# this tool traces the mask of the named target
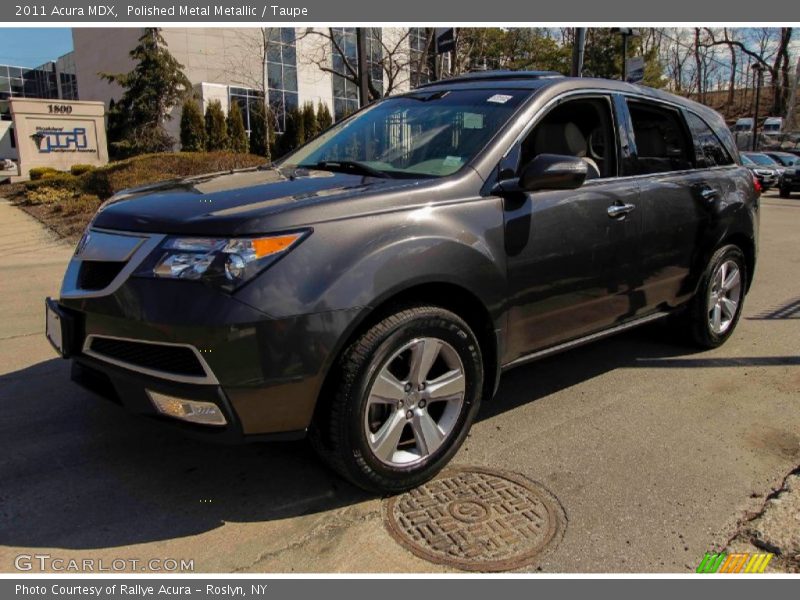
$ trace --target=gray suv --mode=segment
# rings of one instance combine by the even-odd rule
[[[377,492],[397,492],[427,481],[452,458],[465,438],[482,402],[493,398],[502,371],[663,317],[672,317],[694,343],[711,349],[732,336],[757,261],[758,199],[752,174],[744,167],[722,117],[707,107],[660,91],[609,80],[567,78],[548,72],[486,72],[438,82],[370,105],[271,166],[165,182],[120,192],[100,208],[76,249],[58,298],[47,300],[47,336],[60,353],[73,361],[73,378],[135,412],[156,418],[206,439],[233,442],[309,437],[323,459],[354,484]]]

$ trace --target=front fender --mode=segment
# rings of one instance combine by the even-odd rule
[[[276,318],[341,310],[359,309],[378,305],[394,294],[419,284],[435,282],[452,284],[462,287],[480,299],[494,317],[502,311],[506,288],[502,204],[498,198],[477,198],[453,203],[430,204],[422,207],[323,223],[314,226],[314,232],[286,257],[237,293],[237,298]]]

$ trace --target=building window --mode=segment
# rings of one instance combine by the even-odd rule
[[[229,87],[229,104],[234,102],[238,104],[242,113],[243,120],[246,131],[249,137],[252,128],[251,123],[251,116],[254,104],[263,102],[263,96],[260,91],[247,88]]]
[[[409,34],[410,56],[411,61],[410,70],[410,84],[412,88],[417,87],[430,81],[430,72],[428,68],[428,32],[426,28],[409,28]]]
[[[65,100],[78,100],[77,79],[74,74],[67,73],[59,73],[61,92],[61,98]]]
[[[56,74],[52,62],[33,69],[4,65],[0,65],[0,99],[6,99],[11,97],[28,98],[59,98]]]
[[[0,100],[5,99],[11,97],[11,88],[10,79],[8,76],[7,68],[0,65]]]
[[[367,59],[368,68],[372,85],[376,88],[381,96],[383,95],[383,72],[382,31],[380,28],[369,28],[367,31],[366,41]]]
[[[295,32],[293,28],[270,28],[267,55],[267,61],[268,99],[275,123],[276,131],[281,132],[285,131],[286,113],[298,107],[298,92]]]
[[[358,59],[357,47],[356,28],[334,28],[331,42],[332,62],[332,67],[335,73],[332,78],[334,109],[334,120],[339,120],[356,111],[359,107],[359,86],[349,78],[351,74],[346,65],[357,71]],[[369,28],[366,37],[367,65],[371,82],[381,95],[383,94],[382,45],[382,31],[378,28]]]

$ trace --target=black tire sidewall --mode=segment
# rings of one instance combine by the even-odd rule
[[[711,348],[720,346],[732,335],[742,314],[749,275],[744,255],[738,246],[732,245],[727,245],[720,248],[715,252],[703,277],[695,298],[695,306],[693,311],[693,332],[695,341],[704,346]],[[741,273],[741,296],[732,323],[724,333],[718,335],[712,331],[708,320],[707,301],[714,274],[721,263],[729,260],[735,261]]]
[[[383,486],[406,489],[432,477],[451,459],[465,439],[470,426],[479,407],[483,386],[483,366],[479,344],[474,334],[462,320],[448,311],[432,308],[398,325],[373,342],[373,350],[367,364],[362,366],[361,372],[351,390],[348,413],[346,417],[347,437],[355,459],[364,473],[383,480]],[[401,347],[416,338],[433,337],[441,339],[450,344],[457,352],[462,362],[466,379],[464,403],[453,431],[440,448],[420,462],[407,467],[397,467],[385,464],[375,457],[369,446],[363,424],[368,396],[374,381],[387,360]]]

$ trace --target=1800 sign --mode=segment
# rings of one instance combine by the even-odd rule
[[[48,104],[48,110],[50,114],[72,114],[73,107],[69,105],[59,104]]]

